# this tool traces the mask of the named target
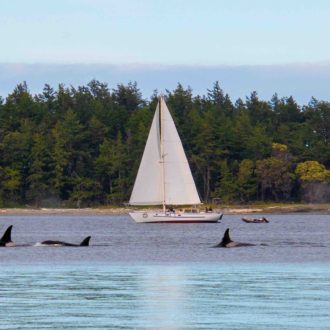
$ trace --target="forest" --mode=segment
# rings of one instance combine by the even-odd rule
[[[118,206],[128,202],[156,106],[158,91],[145,100],[135,81],[110,88],[107,83],[92,80],[86,86],[70,87],[61,84],[55,89],[46,84],[40,94],[32,95],[25,82],[18,84],[11,94],[0,98],[0,207],[28,206],[39,207],[79,207],[109,205]],[[180,134],[201,199],[206,203],[224,204],[229,203],[244,204],[256,202],[296,202],[319,203],[330,202],[330,103],[312,97],[308,105],[299,105],[293,97],[280,97],[275,93],[269,101],[261,100],[255,90],[244,99],[232,100],[222,89],[218,81],[203,96],[194,95],[192,89],[178,84],[175,90],[163,93]]]

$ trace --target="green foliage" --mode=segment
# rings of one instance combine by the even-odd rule
[[[8,167],[0,167],[0,191],[1,201],[0,205],[5,205],[3,204],[9,203],[10,204],[19,202],[19,199],[17,198],[19,189],[21,185],[21,176],[19,170]]]
[[[225,203],[227,203],[235,200],[237,195],[237,184],[233,174],[230,169],[228,165],[227,161],[221,161],[220,166],[220,179],[218,185],[217,185],[214,193],[214,197],[219,198]]]
[[[122,141],[122,137],[120,133],[118,133],[117,139],[113,140],[105,139],[103,143],[100,146],[100,152],[98,157],[95,162],[95,170],[98,175],[98,179],[100,184],[103,188],[107,195],[107,199],[111,202],[123,202],[126,196],[124,192],[125,191],[126,183],[125,175],[126,148]]]
[[[107,84],[92,80],[87,86],[67,87],[61,84],[56,88],[46,85],[40,94],[32,96],[25,82],[20,84],[4,99],[0,97],[0,206],[6,206],[29,203],[39,207],[51,199],[79,207],[101,204],[119,204],[128,200],[143,152],[157,101],[157,90],[151,96],[150,101],[144,100],[136,83],[121,84],[112,89]],[[269,102],[260,99],[255,91],[244,101],[239,99],[234,103],[223,90],[219,82],[215,82],[205,96],[194,96],[191,88],[180,84],[172,91],[167,91],[165,97],[181,137],[197,187],[203,201],[208,202],[213,197],[226,202],[247,202],[259,200],[286,200],[290,199],[311,201],[328,199],[330,156],[330,103],[313,99],[308,105],[300,107],[292,97],[279,98],[276,93]]]
[[[102,192],[101,187],[99,183],[93,180],[88,178],[76,177],[74,180],[74,186],[73,191],[70,195],[69,201],[75,206],[79,208],[82,206],[90,206],[94,202],[101,199]]]
[[[268,199],[278,201],[287,199],[290,195],[293,183],[294,176],[290,171],[290,163],[282,159],[277,158],[273,157],[270,157],[265,159],[256,161],[256,173],[260,183],[261,187],[261,199],[263,200]]]
[[[43,134],[36,133],[33,137],[33,144],[31,149],[29,174],[27,180],[29,184],[29,188],[27,194],[27,199],[34,201],[38,208],[41,204],[41,200],[50,192],[51,188],[51,184],[50,179],[52,175],[53,171],[53,164],[51,158],[51,153],[49,149],[49,145],[47,142],[46,136],[41,135]]]
[[[329,183],[330,181],[330,171],[326,170],[325,166],[321,164],[316,161],[305,161],[307,162],[299,163],[297,166],[295,172],[298,176],[301,181],[304,182],[312,182]]]
[[[67,199],[70,195],[73,189],[75,177],[81,177],[86,169],[84,165],[85,160],[88,151],[83,149],[84,135],[83,125],[81,125],[77,116],[70,108],[65,114],[63,120],[57,122],[53,129],[54,145],[53,160],[55,165],[54,186],[59,192],[60,197]]]
[[[302,192],[302,199],[307,202],[328,202],[330,199],[330,171],[326,169],[324,165],[321,164],[316,161],[306,161],[298,164],[295,171],[299,179],[303,183],[301,188]]]
[[[255,165],[253,161],[248,159],[244,159],[239,165],[239,169],[237,177],[237,182],[240,201],[245,202],[247,202],[255,199],[257,191],[257,180],[255,174]]]
[[[278,153],[286,153],[288,151],[288,147],[286,145],[278,143],[272,143],[272,148],[273,152]]]

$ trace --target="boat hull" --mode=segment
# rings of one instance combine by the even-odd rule
[[[256,219],[252,219],[242,218],[241,220],[247,223],[269,223],[269,220],[265,219],[267,218]]]
[[[223,214],[217,213],[185,213],[181,214],[167,213],[143,212],[133,212],[128,214],[133,218],[135,222],[140,223],[214,223],[218,222],[221,218]]]

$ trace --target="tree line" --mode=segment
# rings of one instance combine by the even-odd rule
[[[93,80],[85,86],[67,87],[61,84],[55,89],[46,84],[40,94],[31,95],[25,82],[20,84],[5,98],[0,98],[0,207],[6,207],[22,205],[45,206],[68,206],[119,205],[128,201],[144,148],[157,102],[157,90],[148,100],[144,99],[136,83],[120,84],[111,90],[106,83]],[[279,201],[330,202],[330,103],[312,98],[307,105],[299,106],[292,96],[280,98],[275,93],[270,101],[261,100],[255,90],[245,100],[239,99],[234,102],[221,88],[218,81],[203,96],[194,96],[191,87],[185,88],[179,83],[174,91],[166,91],[165,98],[181,137],[201,199],[205,202],[224,203],[246,203],[256,201]]]

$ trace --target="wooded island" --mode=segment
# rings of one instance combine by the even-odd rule
[[[105,205],[120,205],[128,201],[148,134],[157,101],[157,90],[148,100],[144,99],[136,83],[121,84],[112,89],[106,84],[93,79],[87,86],[71,87],[60,85],[56,90],[46,84],[41,94],[31,95],[26,83],[18,84],[12,93],[0,100],[0,208],[27,205],[52,207],[67,206],[79,207]],[[191,88],[184,88],[180,83],[174,91],[166,91],[165,98],[179,132],[198,189],[204,202],[223,203],[247,203],[256,201],[315,202],[330,202],[330,103],[312,98],[308,105],[299,106],[292,96],[280,98],[275,93],[270,101],[261,100],[255,91],[244,100],[239,99],[233,102],[216,81],[204,96],[194,96]]]

